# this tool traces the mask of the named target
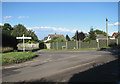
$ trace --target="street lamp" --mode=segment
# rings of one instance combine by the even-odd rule
[[[108,22],[107,24],[108,20],[106,17],[106,27],[107,39],[107,48],[108,46]]]

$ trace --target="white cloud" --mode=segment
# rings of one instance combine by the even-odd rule
[[[58,28],[54,27],[49,27],[45,26],[47,27],[29,27],[26,29],[50,29],[55,31],[64,32],[68,32],[75,33],[77,29],[70,30],[70,29],[59,27]]]
[[[7,21],[5,20],[12,18],[12,16],[5,16],[3,20],[3,21]]]
[[[108,24],[108,26],[115,26],[120,25],[120,22],[117,22],[113,24]]]
[[[18,19],[29,18],[29,16],[18,16]]]
[[[0,23],[0,27],[1,26],[4,24]]]

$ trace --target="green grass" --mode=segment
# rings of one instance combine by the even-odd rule
[[[0,48],[1,49],[3,50],[0,50],[0,51],[4,52],[8,52],[14,50],[12,47],[4,47]]]
[[[36,54],[32,52],[28,51],[26,52],[15,52],[3,53],[2,56],[2,65],[6,65],[10,64],[19,63],[29,60],[37,56],[36,55]]]
[[[34,49],[40,49],[38,48],[34,48],[26,47],[24,48]],[[17,47],[19,48],[17,49],[22,48],[24,47]]]
[[[96,50],[100,48],[82,48],[80,49],[40,49],[42,50],[55,51],[70,51],[73,50],[71,51],[83,50]]]

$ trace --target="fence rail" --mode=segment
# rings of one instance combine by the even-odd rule
[[[88,48],[100,48],[107,47],[107,40],[101,40],[95,41],[97,40],[92,40],[89,42],[76,41],[72,41],[60,42],[54,42],[50,43],[50,49],[75,49]],[[109,46],[114,45],[120,45],[120,39],[115,39],[113,40],[109,39],[109,44],[108,42]]]

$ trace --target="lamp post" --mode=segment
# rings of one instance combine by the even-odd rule
[[[108,20],[106,17],[106,27],[107,39],[107,48],[108,46],[108,22],[107,24]]]

